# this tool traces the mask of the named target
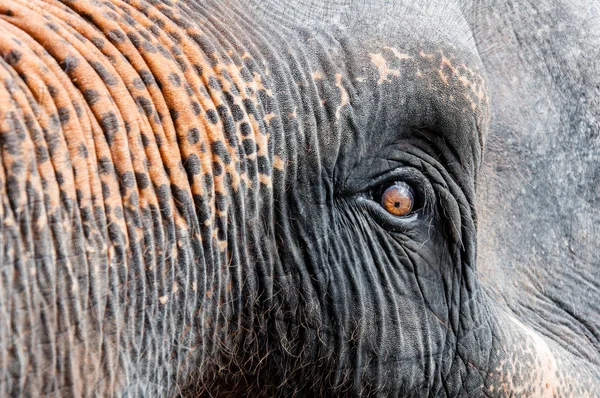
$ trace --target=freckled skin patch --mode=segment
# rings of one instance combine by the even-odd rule
[[[340,74],[336,74],[335,76],[336,82],[336,86],[340,91],[340,103],[337,108],[336,111],[336,119],[339,119],[340,115],[340,112],[343,107],[349,104],[349,99],[347,91],[345,89],[342,84],[342,75]]]
[[[177,323],[166,322],[155,332],[174,337],[185,330],[176,325],[182,322],[196,331],[186,335],[189,347],[203,342],[203,327],[194,326],[197,306],[214,307],[240,293],[241,281],[233,283],[224,272],[227,256],[236,256],[238,242],[228,245],[231,219],[241,217],[230,209],[241,206],[242,197],[256,197],[260,190],[273,187],[271,167],[283,173],[283,153],[275,158],[267,129],[277,114],[264,115],[262,101],[273,95],[264,70],[254,65],[250,53],[238,58],[233,50],[205,51],[216,42],[177,7],[168,5],[154,7],[141,0],[124,3],[74,2],[67,5],[39,2],[0,1],[0,51],[3,61],[0,71],[4,85],[0,92],[0,131],[2,144],[2,188],[4,236],[10,249],[2,254],[2,264],[28,268],[26,284],[34,283],[40,276],[53,278],[43,283],[62,285],[55,294],[32,296],[22,287],[13,287],[18,301],[33,302],[37,318],[44,312],[48,323],[39,327],[47,333],[61,336],[48,351],[37,336],[26,345],[37,358],[36,369],[53,368],[53,357],[70,358],[71,371],[57,370],[55,388],[78,396],[119,390],[132,380],[154,380],[161,366],[137,366],[136,360],[148,364],[172,361],[173,354],[184,367],[190,353],[155,345],[150,337],[141,333],[145,320],[134,315],[142,308],[159,308],[164,317],[182,307]],[[228,288],[215,289],[208,303],[190,299],[183,308],[178,298],[207,284],[210,278],[229,279]],[[31,221],[31,229],[24,237],[9,233],[24,216]],[[134,344],[145,354],[137,358],[120,345],[118,336],[129,336],[121,344]],[[89,324],[77,338],[91,343],[73,345],[75,322]],[[248,157],[237,150],[243,140],[259,148]],[[47,387],[48,381],[41,378],[28,386],[31,393]],[[2,383],[2,392],[19,392],[19,383]],[[216,268],[192,269],[189,264],[205,261]],[[246,209],[245,217],[257,217],[258,207]],[[102,337],[102,328],[115,329],[114,337]],[[138,295],[134,293],[149,280],[156,280]],[[60,302],[73,302],[70,308],[55,307]],[[31,327],[22,322],[19,329],[26,334]],[[250,78],[242,77],[242,70],[250,71]],[[8,367],[5,356],[0,365]],[[213,316],[207,308],[205,318]]]
[[[368,54],[371,58],[371,62],[376,66],[379,74],[379,78],[376,84],[380,84],[388,80],[389,75],[397,77],[400,76],[400,71],[397,69],[390,68],[386,60],[380,52],[375,54]]]

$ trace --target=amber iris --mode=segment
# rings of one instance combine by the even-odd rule
[[[414,197],[411,188],[406,183],[400,182],[396,182],[384,191],[381,198],[381,205],[386,211],[392,215],[401,217],[410,213],[413,207]]]

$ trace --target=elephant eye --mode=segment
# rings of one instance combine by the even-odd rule
[[[409,215],[414,208],[415,200],[415,194],[413,188],[403,181],[395,181],[390,184],[386,184],[379,187],[373,194],[373,199],[380,204],[383,209],[391,215],[397,217],[403,217]]]

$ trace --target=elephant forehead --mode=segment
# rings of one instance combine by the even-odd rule
[[[384,146],[420,135],[423,129],[431,132],[451,145],[460,156],[469,157],[474,155],[476,159],[465,159],[462,163],[478,167],[489,123],[489,97],[484,74],[476,54],[443,40],[419,39],[399,34],[388,37],[351,37],[348,31],[335,32],[309,33],[305,37],[301,35],[293,40],[302,50],[296,52],[285,61],[288,66],[300,63],[299,57],[304,56],[306,66],[291,74],[291,87],[288,91],[297,92],[297,100],[290,102],[291,116],[298,118],[306,127],[297,134],[290,134],[294,129],[287,129],[286,139],[297,139],[298,135],[315,132],[321,153],[336,155],[318,159],[319,163],[329,169],[334,169],[342,154],[359,162],[361,157],[373,156]],[[281,114],[283,120],[289,115]],[[274,92],[281,98],[279,91]]]

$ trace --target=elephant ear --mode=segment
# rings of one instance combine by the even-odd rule
[[[479,244],[478,263],[480,278],[493,294],[523,321],[579,357],[600,365],[600,63],[600,8],[597,3],[580,0],[570,1],[508,2],[501,7],[471,10],[473,30],[484,33],[477,36],[480,53],[487,70],[492,99],[492,122],[485,162],[478,183]]]

